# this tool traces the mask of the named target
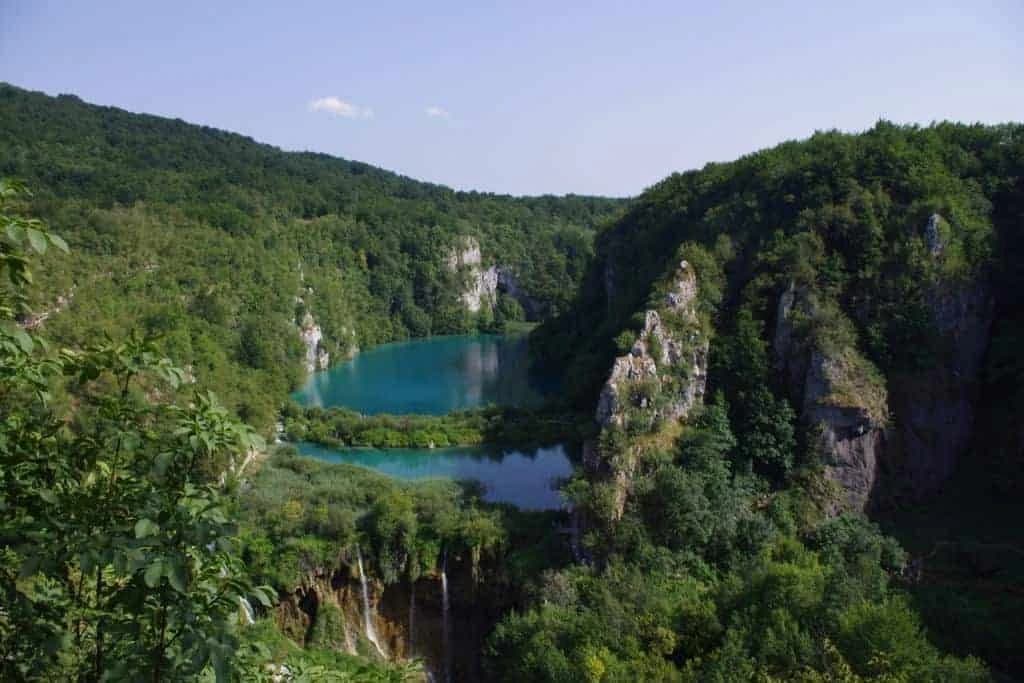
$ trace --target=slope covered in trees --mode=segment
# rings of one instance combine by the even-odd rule
[[[254,425],[266,426],[284,395],[301,378],[303,353],[296,327],[310,311],[323,331],[323,349],[338,360],[358,348],[405,337],[489,329],[522,311],[503,294],[495,307],[471,313],[459,298],[473,274],[447,266],[451,255],[471,237],[480,244],[485,265],[500,264],[545,316],[563,311],[590,257],[593,228],[618,210],[619,200],[575,196],[523,198],[456,191],[402,177],[373,167],[320,154],[283,152],[239,135],[167,119],[86,104],[74,96],[51,97],[0,84],[0,176],[23,179],[34,191],[31,209],[67,239],[75,256],[53,261],[35,294],[34,313],[45,318],[48,337],[77,344],[109,333],[116,337],[131,329],[161,337],[159,347],[191,370],[201,387],[215,387],[227,404]]]
[[[970,589],[941,604],[958,585],[918,547],[911,557],[867,517],[908,518],[906,503],[939,495],[972,468],[983,495],[1011,504],[1021,482],[1022,433],[1012,418],[1024,400],[1020,249],[1024,219],[1024,131],[1020,125],[907,128],[882,123],[863,135],[829,133],[668,178],[631,203],[578,197],[522,199],[450,191],[323,155],[285,153],[234,135],[1,86],[0,171],[32,181],[33,197],[4,184],[0,204],[0,463],[2,467],[0,666],[9,678],[393,680],[423,679],[422,668],[384,663],[382,654],[426,656],[442,670],[485,680],[592,681],[642,680],[982,681],[992,676],[977,654],[998,669],[1019,673],[1019,572],[988,551],[1019,553],[1019,541],[943,545],[942,560],[970,565]],[[322,327],[332,354],[402,336],[491,327],[494,317],[469,311],[459,295],[472,273],[447,265],[469,236],[481,243],[485,262],[507,268],[552,317],[533,336],[537,359],[565,374],[566,401],[595,417],[578,474],[564,487],[574,513],[528,513],[481,503],[473,485],[401,483],[351,467],[320,464],[281,449],[265,458],[250,428],[268,425],[302,372],[298,325],[309,311]],[[363,438],[350,414],[289,409],[287,427],[322,440]],[[490,431],[489,411],[376,425],[401,436],[411,428]],[[205,391],[210,386],[224,396],[227,410]],[[128,332],[162,335],[154,344]]]
[[[979,663],[940,655],[928,637],[962,655],[982,653],[1001,670],[1020,672],[1018,621],[1020,532],[997,544],[972,543],[970,537],[945,538],[936,550],[909,558],[864,517],[938,497],[971,474],[985,497],[1013,505],[1022,483],[1024,441],[1011,415],[1023,399],[1020,353],[1008,353],[1021,339],[1019,247],[1024,239],[1024,129],[1021,125],[901,127],[883,122],[861,136],[831,132],[668,178],[638,197],[625,216],[599,235],[594,260],[572,309],[535,332],[535,350],[551,368],[565,368],[565,387],[578,406],[595,408],[603,433],[589,446],[583,471],[567,489],[585,526],[591,565],[549,576],[533,609],[505,620],[492,637],[488,661],[504,680],[574,680],[577,671],[614,680],[636,670],[658,680],[985,680]],[[923,626],[910,597],[923,601],[931,634]],[[951,590],[963,597],[939,604]]]

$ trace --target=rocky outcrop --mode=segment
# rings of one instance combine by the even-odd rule
[[[888,400],[884,381],[876,369],[853,348],[826,348],[815,340],[812,329],[821,323],[821,307],[807,291],[792,284],[779,296],[773,342],[776,369],[786,381],[792,398],[801,408],[801,420],[810,433],[809,445],[817,452],[826,480],[833,485],[835,495],[827,502],[827,512],[834,515],[846,511],[862,511],[872,506],[879,483],[879,472],[887,440]]]
[[[474,237],[464,237],[458,245],[447,256],[445,263],[449,271],[462,274],[464,278],[462,287],[459,293],[459,300],[470,313],[477,313],[485,309],[494,309],[499,293],[504,293],[516,300],[522,307],[528,319],[537,321],[544,316],[546,309],[543,303],[532,297],[525,291],[513,269],[498,265],[484,266],[479,244]]]
[[[469,312],[478,313],[483,307],[492,308],[496,302],[499,278],[498,269],[494,266],[483,268],[480,246],[474,237],[465,237],[446,259],[446,265],[450,271],[464,274],[465,284],[459,295],[460,300]]]
[[[500,586],[489,592],[485,577],[493,568],[480,566],[480,575],[473,571],[469,557],[449,557],[443,566],[448,569],[443,581],[441,566],[413,582],[404,579],[394,584],[386,584],[375,578],[367,564],[365,601],[356,558],[343,556],[336,568],[309,568],[302,583],[290,592],[281,593],[272,615],[280,631],[304,647],[333,650],[396,662],[422,660],[431,680],[483,680],[479,659],[484,639],[507,604],[508,596]],[[371,642],[368,632],[367,607],[373,636],[379,644]],[[445,609],[446,582],[449,608]]]
[[[892,373],[886,382],[854,349],[826,352],[809,341],[808,328],[813,328],[820,312],[811,294],[792,284],[779,296],[773,345],[776,366],[801,408],[804,423],[813,428],[827,479],[839,486],[839,502],[831,511],[870,508],[882,490],[888,496],[918,499],[937,492],[953,473],[959,459],[969,449],[973,433],[983,360],[988,347],[994,312],[993,298],[984,278],[966,282],[940,279],[929,287],[924,299],[933,324],[935,361],[917,371]],[[921,233],[932,258],[941,259],[945,250],[943,217],[933,213]],[[880,481],[880,472],[887,472],[887,482]],[[887,429],[891,412],[894,429]]]
[[[926,299],[937,334],[937,362],[915,373],[901,373],[892,378],[893,408],[898,417],[901,458],[899,469],[900,492],[916,499],[935,493],[953,473],[959,459],[969,449],[976,417],[976,408],[980,390],[982,364],[989,342],[994,313],[994,302],[988,287],[983,281],[957,285],[942,282],[933,287]]]
[[[629,353],[615,359],[610,374],[601,391],[594,418],[602,429],[628,429],[642,432],[659,430],[663,423],[685,419],[694,407],[701,403],[706,389],[708,340],[701,328],[696,309],[697,284],[696,275],[687,261],[682,260],[669,280],[669,286],[659,307],[645,311],[644,325]],[[595,442],[587,442],[583,449],[584,467],[593,475],[611,479],[614,493],[610,515],[613,520],[621,518],[633,479],[644,458],[643,448],[636,444],[627,445],[625,452],[603,453]]]
[[[970,446],[981,384],[982,363],[989,344],[995,311],[994,298],[987,280],[982,277],[969,282],[947,277],[939,280],[926,291],[925,302],[933,323],[935,360],[929,367],[910,373],[900,373],[891,378],[893,408],[898,418],[901,456],[898,466],[898,493],[917,499],[936,492],[953,473],[958,461]],[[940,214],[931,214],[923,230],[924,241],[937,266],[941,268],[951,227]]]
[[[631,410],[641,411],[648,420],[684,418],[703,397],[706,385],[708,341],[699,328],[695,308],[697,290],[696,275],[684,259],[671,280],[671,287],[665,296],[662,313],[652,309],[645,312],[644,326],[628,354],[615,359],[611,372],[601,391],[595,417],[600,426],[624,426]],[[671,327],[663,319],[663,314],[673,320]]]
[[[329,368],[330,356],[323,344],[323,337],[321,329],[311,314],[307,312],[303,318],[299,331],[300,338],[306,349],[304,362],[306,370],[309,373]]]
[[[866,386],[859,374],[864,372],[864,361],[852,349],[837,355],[827,355],[816,350],[811,352],[804,390],[803,420],[812,428],[812,444],[818,450],[826,479],[836,486],[835,496],[829,501],[827,512],[832,515],[854,510],[863,511],[871,505],[878,485],[880,460],[883,456],[888,419],[884,385]]]
[[[942,218],[938,213],[933,213],[929,218],[924,231],[924,236],[925,242],[930,254],[934,257],[940,256],[944,249],[944,243],[941,231]]]
[[[522,287],[516,275],[508,268],[498,266],[496,270],[497,276],[497,290],[515,299],[521,306],[528,320],[539,320],[543,318],[547,309],[544,303],[530,296]]]

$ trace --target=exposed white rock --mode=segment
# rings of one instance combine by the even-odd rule
[[[640,402],[633,407],[652,410],[645,396],[633,397],[634,390],[639,383],[651,382],[659,393],[667,391],[672,394],[664,397],[656,417],[671,419],[684,418],[703,398],[706,389],[708,341],[701,337],[695,309],[697,289],[696,276],[686,260],[680,262],[665,300],[666,311],[683,317],[685,329],[682,333],[686,338],[681,338],[666,327],[659,312],[655,310],[646,310],[644,327],[629,353],[616,359],[608,379],[601,391],[595,416],[598,423],[604,426],[624,424],[626,411],[632,403]],[[686,365],[686,370],[682,373],[685,379],[677,385],[669,383],[669,374]]]
[[[934,212],[929,218],[925,228],[924,235],[927,246],[932,256],[937,256],[942,253],[944,246],[941,235],[940,228],[941,216]]]
[[[311,313],[307,312],[304,317],[299,332],[301,340],[306,347],[305,360],[305,365],[307,372],[311,373],[317,370],[327,369],[330,359],[329,354],[322,345],[322,332],[320,327],[316,322]]]
[[[459,294],[459,299],[470,312],[477,313],[485,306],[493,308],[497,298],[499,271],[495,266],[483,268],[481,250],[478,242],[474,237],[464,237],[461,242],[446,258],[446,265],[451,272],[465,272],[467,279],[465,287]]]

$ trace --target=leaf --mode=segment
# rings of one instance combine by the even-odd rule
[[[25,229],[26,236],[32,249],[41,255],[46,252],[48,246],[48,242],[44,233],[36,229],[30,227]]]
[[[252,589],[252,595],[264,606],[268,608],[272,606],[271,601],[262,587],[257,587]]]
[[[69,248],[65,240],[59,236],[54,234],[48,234],[48,238],[51,244],[57,248],[61,251],[65,253],[69,253]]]
[[[27,578],[37,573],[42,562],[42,557],[35,555],[30,555],[25,557],[19,571],[19,578]]]
[[[144,575],[144,580],[147,586],[154,589],[159,583],[160,579],[163,574],[164,568],[164,564],[162,559],[157,559],[148,567]]]
[[[6,226],[6,233],[10,241],[19,245],[24,238],[25,233],[24,228],[16,223],[12,222]]]
[[[169,571],[165,572],[172,587],[180,593],[186,593],[187,587],[187,573],[185,567],[179,559],[175,559],[170,562]]]
[[[40,498],[45,502],[53,505],[57,504],[59,500],[55,493],[48,489],[40,489],[39,494]]]
[[[34,346],[32,338],[16,323],[8,321],[3,324],[2,330],[4,334],[14,339],[24,353],[30,353]]]
[[[136,538],[141,539],[155,534],[159,532],[159,525],[147,518],[142,518],[136,523],[134,528]]]
[[[171,451],[165,451],[158,454],[157,455],[154,460],[154,472],[159,477],[163,477],[174,460],[175,453]]]

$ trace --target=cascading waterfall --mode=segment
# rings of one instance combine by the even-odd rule
[[[442,611],[444,662],[444,673],[446,683],[451,683],[451,667],[450,626],[449,613],[450,609],[448,583],[447,576],[447,549],[443,553],[441,571],[442,593]]]
[[[357,562],[361,585],[365,631],[366,637],[374,646],[382,658],[387,658],[387,657],[380,643],[375,630],[373,615],[370,604],[369,596],[368,585],[359,546],[356,546],[357,556]]]
[[[255,624],[255,615],[254,610],[250,602],[244,597],[238,597],[242,611],[245,625],[251,625]]]

